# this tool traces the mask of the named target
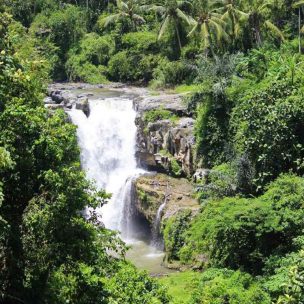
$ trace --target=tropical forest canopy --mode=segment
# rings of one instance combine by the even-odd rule
[[[210,175],[198,187],[197,195],[202,209],[193,219],[186,210],[169,219],[164,230],[164,236],[168,260],[204,271],[193,278],[184,277],[193,288],[190,303],[240,304],[255,303],[299,304],[304,302],[304,178],[304,76],[303,35],[304,1],[263,0],[200,0],[186,1],[166,0],[128,1],[78,0],[70,1],[48,0],[1,0],[0,6],[0,300],[10,303],[184,303],[170,297],[160,283],[135,268],[124,260],[125,247],[116,235],[99,224],[95,215],[87,222],[80,212],[87,206],[95,207],[104,203],[108,197],[106,193],[97,191],[85,178],[81,170],[75,130],[62,110],[51,112],[45,109],[42,101],[48,83],[52,81],[79,81],[93,83],[122,82],[148,86],[153,90],[169,89],[184,93],[190,116],[195,118],[195,151],[198,167],[210,169]]]

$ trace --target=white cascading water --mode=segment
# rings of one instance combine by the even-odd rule
[[[127,213],[130,212],[130,200],[132,196],[132,179],[141,172],[136,165],[135,153],[136,137],[136,130],[135,121],[136,113],[134,109],[132,100],[125,98],[107,98],[105,99],[90,100],[90,114],[88,118],[81,110],[73,109],[69,112],[71,118],[74,124],[78,126],[77,132],[79,145],[81,149],[81,157],[82,165],[87,174],[88,178],[95,181],[98,188],[103,189],[112,194],[110,201],[104,206],[97,211],[101,214],[103,222],[108,229],[120,231],[125,239],[128,237]]]

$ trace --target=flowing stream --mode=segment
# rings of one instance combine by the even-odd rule
[[[149,245],[149,240],[139,239],[137,236],[141,229],[137,227],[133,221],[132,212],[132,204],[134,195],[133,182],[136,177],[145,172],[137,167],[135,158],[136,136],[136,130],[135,121],[136,113],[133,107],[132,99],[125,97],[102,97],[89,100],[90,106],[90,114],[88,118],[81,110],[73,109],[69,113],[74,124],[78,126],[77,132],[79,145],[81,150],[81,159],[82,165],[89,179],[94,181],[99,189],[104,189],[113,195],[108,203],[97,211],[106,227],[110,229],[119,231],[123,240],[132,247],[126,256],[139,268],[145,269],[154,274],[170,272],[161,265],[164,254],[154,247]]]

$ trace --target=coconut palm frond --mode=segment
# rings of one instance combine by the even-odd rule
[[[228,11],[226,11],[221,17],[221,19],[227,22],[230,18],[230,15]]]
[[[294,8],[299,8],[303,6],[304,6],[304,0],[301,0],[296,2],[291,6]]]
[[[164,20],[162,24],[158,35],[158,39],[162,39],[161,38],[166,30],[170,22],[170,18],[168,15]]]
[[[187,23],[190,24],[190,20],[188,16],[183,12],[179,9],[176,9],[176,13],[179,18],[183,20]]]
[[[195,22],[194,26],[193,27],[190,32],[189,32],[187,36],[188,36],[188,37],[192,35],[198,30],[199,26],[198,22]]]
[[[166,10],[165,7],[158,5],[147,5],[144,7],[147,7],[147,10],[150,11],[155,11],[155,12],[160,14],[164,14]]]
[[[266,22],[265,20],[265,25],[274,35],[278,37],[283,41],[285,41],[285,38],[283,34],[279,28],[271,22],[268,19]]]
[[[145,23],[146,22],[144,18],[137,14],[133,14],[133,16],[134,20],[135,20],[141,23]]]
[[[128,5],[124,2],[121,0],[116,0],[116,4],[118,9],[121,10],[128,10]]]
[[[105,28],[114,23],[117,22],[118,19],[120,19],[121,15],[119,12],[118,14],[114,14],[106,17],[101,20],[100,22],[101,26]]]

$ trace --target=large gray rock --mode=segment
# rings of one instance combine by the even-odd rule
[[[143,115],[139,115],[136,120],[136,123],[138,127],[137,140],[137,152],[136,154],[139,164],[143,167],[161,172],[169,172],[172,159],[175,159],[181,167],[184,174],[182,175],[191,176],[195,170],[194,158],[193,154],[194,138],[193,132],[194,126],[194,119],[187,117],[181,117],[177,123],[167,120],[162,120],[146,125],[142,119]]]
[[[87,117],[89,116],[90,112],[90,110],[88,98],[84,97],[85,98],[80,98],[76,100],[75,105],[76,103],[76,109],[81,110],[85,113]]]
[[[48,92],[48,97],[45,98],[45,106],[50,109],[54,110],[58,108],[62,108],[66,110],[72,109],[74,106],[78,109],[83,111],[88,117],[90,113],[88,98],[88,96],[93,96],[94,94],[89,92],[82,94],[77,94],[74,88],[74,92],[72,86],[70,91],[69,86],[60,88],[58,84],[49,87]]]
[[[171,111],[173,113],[179,116],[188,116],[187,106],[186,105],[183,100],[183,94],[163,94],[161,95],[153,96],[149,96],[139,97],[134,100],[134,105],[136,110],[140,113],[155,109],[160,109],[160,108]]]
[[[136,193],[134,205],[137,212],[143,215],[152,227],[159,208],[164,202],[166,199],[166,204],[162,214],[162,219],[165,220],[173,216],[183,209],[192,210],[193,214],[197,213],[200,207],[198,200],[194,198],[194,186],[187,179],[181,178],[174,178],[167,175],[157,173],[159,174],[149,174],[143,175],[136,179],[135,184],[135,189]]]

